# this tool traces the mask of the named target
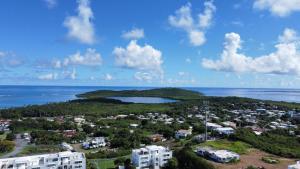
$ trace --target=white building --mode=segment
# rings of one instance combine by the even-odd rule
[[[227,135],[234,134],[234,129],[230,127],[220,127],[222,128],[218,128],[214,130],[219,133],[221,135]]]
[[[207,122],[207,128],[210,130],[214,130],[218,128],[221,128],[222,126],[215,123],[213,123]]]
[[[132,150],[132,155],[131,159],[133,164],[136,168],[136,169],[149,168],[150,166],[154,169],[158,169],[164,166],[168,161],[168,160],[172,158],[172,151],[162,146],[150,145],[152,146],[147,146],[144,148],[136,149]]]
[[[239,160],[240,158],[241,157],[237,154],[233,152],[226,150],[216,150],[218,151],[214,151],[211,155],[210,153],[210,157],[218,162],[225,163],[227,163],[233,160]]]
[[[240,158],[240,156],[236,153],[226,150],[213,150],[212,148],[208,147],[200,147],[202,148],[198,148],[196,151],[197,154],[204,157],[208,157],[213,160],[222,163],[226,163],[230,162],[234,160],[239,160]]]
[[[176,139],[185,138],[190,135],[192,135],[192,127],[191,127],[187,130],[183,130],[183,129],[176,131],[175,136]]]
[[[96,138],[88,139],[86,142],[82,143],[82,147],[85,149],[90,149],[94,148],[105,147],[106,145],[105,138],[103,137],[94,137]]]
[[[50,154],[38,155],[21,157],[11,158],[0,159],[0,165],[1,169],[86,169],[86,161],[85,157],[83,153],[75,152],[59,152],[61,153]]]
[[[300,169],[300,161],[297,162],[297,163],[293,165],[289,165],[288,168],[289,169]]]

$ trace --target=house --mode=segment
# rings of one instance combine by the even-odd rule
[[[226,150],[218,150],[216,151],[215,151],[211,154],[210,155],[211,158],[216,161],[222,163],[227,163],[235,160],[239,160],[240,158],[241,157],[237,154],[233,152]]]
[[[148,168],[159,169],[165,165],[168,161],[168,160],[172,158],[172,151],[168,148],[161,146],[151,145],[143,148],[137,149],[132,150],[131,160],[136,169],[141,169]]]
[[[67,138],[71,138],[75,136],[77,134],[76,130],[64,130],[63,132],[63,136]]]
[[[96,138],[88,139],[87,141],[83,143],[82,142],[82,147],[85,149],[91,149],[95,148],[104,147],[106,146],[105,138],[103,137],[94,137]]]
[[[234,134],[234,129],[230,127],[223,127],[215,129],[216,132],[221,135],[229,135]]]
[[[130,128],[136,128],[140,125],[138,124],[132,123],[131,125],[130,123]]]
[[[0,131],[7,131],[11,130],[9,129],[10,123],[12,121],[8,120],[0,120]]]
[[[180,129],[182,130],[180,130],[176,131],[175,136],[176,139],[186,138],[187,136],[192,135],[192,128],[191,128],[187,130]]]
[[[300,161],[297,161],[297,163],[292,165],[290,165],[289,164],[288,169],[300,169]]]
[[[64,150],[69,151],[73,151],[74,149],[71,145],[65,142],[62,142],[61,144],[61,148]]]
[[[238,127],[236,125],[236,123],[228,121],[224,121],[226,122],[222,122],[221,124],[226,127],[230,127],[234,128]]]
[[[207,122],[207,128],[210,130],[214,130],[218,128],[221,128],[222,126],[215,123],[213,123]]]
[[[165,141],[166,139],[162,136],[164,135],[158,134],[152,134],[154,135],[150,135],[149,138],[152,142],[156,142]]]
[[[194,142],[195,140],[197,143],[201,143],[205,141],[205,134],[200,134],[193,137]]]
[[[212,148],[208,147],[201,147],[196,150],[197,155],[208,158],[217,162],[223,163],[227,163],[232,161],[235,160],[239,160],[240,158],[241,157],[237,154],[233,152],[226,150],[213,150]]]
[[[86,120],[82,117],[75,117],[74,120],[74,122],[78,124],[79,125],[84,123],[85,121]]]
[[[56,169],[54,168],[69,169],[71,168],[76,169],[86,169],[86,161],[84,153],[75,152],[71,152],[67,151],[68,152],[61,152],[53,154],[48,154],[29,156],[20,157],[12,158],[8,158],[0,159],[0,165],[1,169],[28,169],[26,168],[35,169]]]

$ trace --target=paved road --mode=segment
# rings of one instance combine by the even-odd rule
[[[2,156],[0,157],[3,158],[13,157],[15,156],[22,151],[24,147],[28,145],[28,142],[26,140],[22,139],[20,134],[17,134],[16,137],[15,141],[16,145],[15,149],[13,151]]]

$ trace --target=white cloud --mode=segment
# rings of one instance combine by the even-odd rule
[[[64,78],[69,79],[75,80],[77,76],[77,73],[75,68],[74,67],[72,71],[70,71],[68,70],[63,72]]]
[[[189,58],[186,58],[185,61],[187,63],[191,63],[193,61]]]
[[[90,9],[90,4],[89,0],[78,0],[78,16],[70,16],[66,18],[64,22],[64,26],[68,28],[68,37],[79,41],[86,44],[91,44],[95,43],[95,36],[94,27],[92,21],[94,17],[93,18],[93,13],[91,7]]]
[[[196,30],[192,30],[194,31],[190,31],[189,34],[190,43],[195,46],[199,46],[203,45],[206,41],[206,39],[204,33],[204,32]]]
[[[300,65],[299,67],[300,59],[300,51],[299,53],[300,46],[300,42],[299,38],[294,30],[290,29],[285,29],[284,33],[278,37],[278,44],[275,45],[276,51],[269,54],[253,58],[245,55],[237,51],[242,48],[241,45],[241,40],[239,34],[233,33],[229,33],[225,35],[225,46],[222,54],[220,59],[218,60],[203,59],[202,63],[203,67],[219,71],[247,72],[251,72],[273,74],[289,74],[300,75]],[[289,35],[293,34],[293,36]]]
[[[57,79],[58,75],[57,73],[48,73],[50,74],[46,74],[38,76],[38,79],[43,80],[53,80]]]
[[[47,5],[47,6],[49,9],[54,8],[57,4],[57,0],[44,0]]]
[[[216,10],[216,8],[213,4],[212,1],[207,1],[204,3],[205,9],[203,13],[204,14],[199,14],[199,26],[202,28],[207,28],[211,26],[212,18],[213,20],[213,15]]]
[[[127,47],[125,48],[119,47],[115,47],[113,51],[113,55],[115,56],[115,61],[117,65],[122,67],[136,69],[143,70],[147,70],[159,72],[163,72],[162,71],[161,65],[163,64],[162,55],[161,51],[158,50],[149,45],[142,46],[138,45],[136,40],[131,40]]]
[[[95,49],[88,48],[84,54],[82,54],[79,52],[77,52],[64,59],[63,64],[64,66],[73,65],[93,66],[100,66],[102,63],[102,58],[100,53],[97,53]],[[54,67],[55,65],[58,69],[61,65],[61,62],[59,61],[55,61],[54,63]]]
[[[109,81],[113,79],[112,75],[108,73],[106,73],[105,76],[105,80]]]
[[[255,0],[253,7],[256,9],[263,10],[268,10],[274,15],[281,17],[285,17],[289,15],[293,12],[300,11],[300,0]]]
[[[199,14],[198,15],[198,19],[199,18],[196,23],[194,19],[192,16],[192,12],[191,7],[193,6],[189,3],[188,3],[177,10],[174,15],[169,16],[168,20],[170,25],[179,29],[181,29],[185,31],[188,35],[189,40],[192,45],[195,46],[199,46],[203,45],[206,41],[205,34],[206,29],[210,27],[212,23],[213,15],[215,13],[216,9],[212,1],[206,1],[204,4],[204,12]]]
[[[152,79],[156,78],[152,76],[154,75],[154,74],[147,72],[136,72],[134,75],[134,77],[136,80],[150,82],[152,81]]]
[[[126,32],[125,31],[122,35],[122,38],[127,39],[135,39],[135,40],[139,39],[144,38],[144,31],[143,29],[135,28],[130,31]]]

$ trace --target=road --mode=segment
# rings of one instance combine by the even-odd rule
[[[15,149],[13,151],[2,156],[0,157],[3,158],[13,157],[20,153],[23,149],[24,147],[28,145],[28,142],[26,140],[22,139],[20,134],[17,134],[16,137],[15,141],[16,145]]]

